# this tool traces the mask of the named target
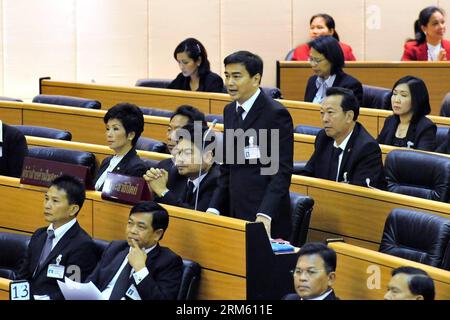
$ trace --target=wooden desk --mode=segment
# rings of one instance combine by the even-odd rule
[[[436,300],[450,300],[450,271],[440,269],[408,260],[362,248],[341,242],[335,242],[328,245],[337,252],[337,260],[336,281],[334,287],[336,293],[341,299],[348,300],[382,300],[391,277],[392,270],[401,266],[410,266],[422,269],[427,272],[434,281],[436,293]]]
[[[164,205],[170,216],[170,225],[161,243],[169,247],[184,258],[191,259],[199,263],[202,268],[201,280],[198,299],[278,299],[291,290],[292,278],[289,271],[295,263],[295,254],[281,255],[274,255],[272,251],[262,223],[251,223],[241,220]],[[23,185],[19,185],[19,179],[0,176],[0,193],[4,200],[0,202],[0,229],[11,232],[24,232],[31,234],[36,229],[45,225],[42,210],[45,188]],[[99,192],[88,191],[84,205],[78,217],[81,226],[95,238],[107,240],[124,239],[126,225],[130,210],[130,206],[102,200]]]
[[[383,87],[391,89],[394,83],[403,76],[410,75],[416,76],[422,78],[426,84],[429,92],[432,111],[432,115],[439,115],[440,105],[446,93],[450,91],[448,85],[450,82],[450,63],[446,62],[366,62],[355,61],[357,62],[346,62],[344,71],[358,79],[362,84]],[[285,61],[277,61],[277,86],[281,91],[285,99],[303,101],[307,82],[309,77],[313,75],[309,62]]]
[[[311,196],[315,202],[310,225],[309,239],[315,241],[323,240],[330,238],[343,237],[347,243],[354,244],[369,249],[378,250],[387,216],[395,208],[403,208],[432,213],[450,219],[450,204],[377,190],[321,179],[299,176],[292,176],[290,191]]]

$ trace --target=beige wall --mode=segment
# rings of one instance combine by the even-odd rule
[[[404,40],[413,36],[413,22],[422,8],[429,5],[439,5],[450,13],[450,0],[427,1],[423,0],[344,0],[340,1],[318,0],[313,1],[297,0],[127,0],[0,0],[0,94],[28,99],[38,94],[38,77],[50,76],[54,79],[122,85],[133,85],[137,79],[149,77],[160,78],[174,78],[179,70],[172,56],[173,49],[184,38],[192,36],[202,41],[208,51],[213,71],[223,74],[222,60],[228,54],[239,49],[246,49],[258,53],[264,60],[265,65],[263,85],[275,85],[275,61],[283,59],[288,51],[295,46],[308,40],[308,24],[310,16],[319,12],[330,13],[335,19],[341,40],[351,45],[358,60],[397,60],[401,57]]]

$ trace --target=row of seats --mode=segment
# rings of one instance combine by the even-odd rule
[[[19,270],[26,253],[30,239],[28,235],[0,232],[0,277],[14,280],[16,279],[16,275]],[[198,289],[201,275],[201,268],[199,264],[189,259],[183,259],[183,266],[181,283],[178,295],[177,300],[194,300],[197,296]],[[107,241],[97,239],[93,239],[96,246],[98,260],[100,260],[103,252],[109,244]]]

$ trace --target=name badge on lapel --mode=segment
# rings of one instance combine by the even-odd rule
[[[48,266],[47,275],[48,278],[63,279],[64,277],[65,271],[65,267],[59,264],[62,258],[62,256],[61,254],[57,257],[56,262],[56,264],[51,264]]]
[[[259,147],[254,145],[254,137],[250,136],[252,137],[249,137],[249,146],[246,146],[244,149],[244,155],[246,160],[256,159],[260,159],[260,151]]]
[[[126,296],[131,299],[134,300],[142,300],[137,290],[137,289],[133,283],[128,289],[126,293]]]

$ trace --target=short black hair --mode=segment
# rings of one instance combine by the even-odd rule
[[[430,113],[431,109],[428,90],[423,80],[417,77],[412,76],[408,75],[399,79],[394,85],[391,91],[389,98],[391,98],[394,90],[398,85],[403,84],[407,84],[409,88],[411,96],[411,107],[413,114],[411,121],[412,123],[416,123],[424,116]],[[388,105],[392,110],[392,103],[391,99],[388,99]]]
[[[133,206],[130,211],[130,216],[135,213],[148,213],[152,215],[152,227],[155,232],[158,229],[162,229],[163,233],[161,236],[160,240],[162,239],[165,232],[168,226],[169,222],[169,216],[167,210],[157,203],[153,201],[142,201]]]
[[[302,246],[297,257],[297,261],[301,256],[313,255],[317,254],[323,259],[327,275],[332,272],[335,272],[337,263],[337,259],[336,252],[325,244],[320,242],[310,242]]]
[[[248,51],[237,51],[227,56],[224,60],[224,66],[231,64],[242,64],[245,68],[251,77],[252,77],[259,73],[262,79],[263,71],[263,62],[261,58],[257,55]]]
[[[79,210],[76,215],[78,214],[82,207],[84,203],[86,195],[85,192],[85,186],[83,182],[77,178],[73,176],[67,175],[62,175],[52,180],[50,187],[55,187],[59,190],[65,191],[68,201],[69,205],[75,204],[79,206]]]
[[[176,115],[180,115],[184,116],[188,118],[188,123],[193,123],[196,121],[200,121],[206,125],[206,121],[204,113],[199,110],[196,108],[190,105],[180,105],[172,115],[170,118],[171,121]]]
[[[314,49],[321,54],[329,61],[331,65],[331,69],[330,71],[332,75],[342,71],[342,69],[345,63],[344,54],[340,45],[338,41],[334,37],[330,36],[321,36],[309,42],[308,45],[309,47]]]
[[[359,107],[360,109],[359,103],[352,90],[346,88],[338,87],[331,87],[326,90],[326,95],[327,97],[335,95],[342,96],[342,99],[341,106],[344,112],[351,111],[355,112],[354,113],[353,121],[356,121],[359,115]]]
[[[333,33],[332,36],[338,41],[340,40],[335,28],[335,22],[332,16],[329,15],[325,13],[320,13],[312,16],[309,23],[311,25],[314,19],[319,17],[323,18],[328,29],[333,29]]]
[[[176,137],[177,141],[187,138],[200,150],[206,147],[215,142],[215,138],[214,131],[212,129],[208,132],[209,129],[207,125],[203,125],[199,122],[194,122],[196,123],[186,125],[181,128],[176,133]],[[203,139],[204,141],[204,147],[203,144]],[[206,137],[206,132],[208,134]],[[214,149],[213,152],[214,155]]]
[[[408,285],[409,289],[413,294],[418,295],[422,295],[424,298],[424,300],[434,300],[435,296],[435,288],[433,280],[425,271],[418,268],[407,266],[404,266],[397,268],[392,271],[392,276],[399,274],[405,274],[409,276],[408,281]]]
[[[423,32],[421,28],[422,26],[426,26],[428,24],[431,17],[435,12],[439,12],[443,15],[445,15],[445,13],[443,9],[435,6],[428,6],[420,11],[418,19],[414,22],[415,39],[418,44],[424,43],[426,40],[426,36],[424,32]]]
[[[108,121],[112,119],[116,119],[121,122],[127,134],[131,132],[135,132],[135,136],[132,141],[132,144],[134,147],[137,141],[144,129],[144,119],[142,111],[140,108],[133,104],[127,103],[119,103],[114,106],[108,110],[104,117],[104,122],[106,125]]]
[[[189,57],[195,61],[198,61],[201,57],[201,63],[198,69],[198,73],[201,78],[210,72],[210,63],[207,57],[207,52],[205,48],[200,41],[194,38],[187,38],[180,43],[175,49],[173,55],[176,61],[177,57],[177,54],[185,52]]]

